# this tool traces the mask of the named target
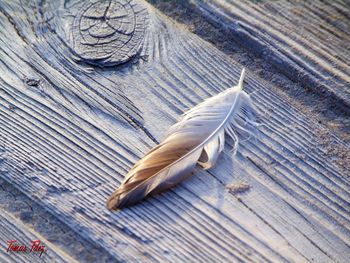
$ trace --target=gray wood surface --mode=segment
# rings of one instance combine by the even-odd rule
[[[45,209],[40,202],[35,201],[17,189],[10,183],[0,177],[0,214],[4,216],[0,223],[0,228],[2,232],[7,234],[1,237],[1,252],[5,253],[7,245],[7,241],[15,239],[24,244],[31,242],[28,238],[39,238],[48,248],[49,258],[46,257],[47,254],[42,256],[41,261],[57,261],[61,258],[65,262],[69,262],[75,259],[80,262],[111,262],[115,261],[108,251],[102,247],[85,239],[81,236],[76,234],[76,231],[60,219],[60,217],[55,216]],[[30,257],[31,255],[17,255],[11,252],[11,255],[2,255],[9,261],[24,262],[23,257],[32,260],[28,262],[37,262],[39,257]]]
[[[244,0],[240,1],[224,0],[203,1],[199,0],[189,0],[207,19],[230,32],[237,42],[272,65],[279,71],[289,78],[302,84],[305,88],[315,90],[335,97],[339,104],[350,106],[350,98],[349,83],[350,67],[348,62],[350,37],[350,2],[346,0],[325,1],[321,0],[307,1],[282,0],[278,1],[254,1]]]
[[[77,262],[76,260],[65,253],[57,247],[43,238],[41,235],[27,228],[21,221],[7,213],[8,212],[1,211],[0,218],[0,238],[2,242],[1,247],[0,254],[0,258],[1,262],[69,262]],[[7,252],[9,242],[15,240],[19,241],[12,244],[25,245],[27,246],[27,251],[31,250],[32,242],[36,240],[40,240],[40,245],[45,244],[46,251],[40,255],[40,252],[34,252],[34,251],[26,253],[24,252],[15,252],[13,251]],[[14,239],[14,237],[20,237],[21,240]]]
[[[236,157],[231,156],[229,144],[219,159],[216,167],[208,171],[196,169],[193,176],[181,185],[160,195],[148,199],[136,206],[117,212],[109,212],[105,206],[106,199],[119,184],[132,165],[160,140],[168,127],[173,124],[182,112],[209,97],[237,83],[242,66],[197,36],[188,32],[186,28],[173,22],[145,2],[135,2],[147,10],[149,20],[141,51],[126,64],[101,68],[77,62],[69,43],[70,28],[64,27],[62,19],[74,8],[75,3],[63,1],[31,2],[2,0],[0,8],[0,113],[1,177],[34,200],[92,244],[104,247],[115,260],[151,262],[168,261],[177,262],[280,261],[303,262],[345,262],[350,255],[350,215],[349,170],[342,163],[342,152],[349,152],[349,147],[321,125],[291,106],[272,84],[247,71],[246,92],[254,92],[253,99],[259,111],[262,124],[260,138],[242,142]]]

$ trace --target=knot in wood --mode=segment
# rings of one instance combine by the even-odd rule
[[[77,56],[84,62],[100,66],[112,66],[127,62],[139,52],[143,44],[144,37],[148,22],[148,14],[146,8],[141,4],[134,0],[129,1],[123,0],[105,0],[101,1],[88,1],[83,5],[82,9],[78,12],[73,21],[72,35],[73,39],[73,48]]]

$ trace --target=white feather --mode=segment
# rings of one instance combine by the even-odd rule
[[[170,128],[163,142],[152,150],[134,166],[127,176],[122,184],[109,199],[108,206],[111,209],[119,208],[133,204],[142,199],[147,195],[158,193],[174,186],[188,177],[197,163],[205,169],[208,169],[214,166],[220,153],[223,151],[225,142],[225,134],[233,139],[233,149],[234,153],[237,151],[239,140],[242,134],[253,135],[256,129],[256,111],[248,94],[242,90],[244,78],[245,70],[243,69],[238,85],[208,99],[186,112],[178,122]]]

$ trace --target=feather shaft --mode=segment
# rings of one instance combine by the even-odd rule
[[[225,133],[233,139],[235,153],[238,147],[239,137],[242,133],[246,133],[250,136],[256,125],[255,116],[255,109],[248,94],[243,91],[243,86],[245,70],[243,69],[237,86],[224,91],[213,97],[206,100],[183,114],[181,119],[174,125],[169,130],[164,140],[134,165],[120,186],[111,196],[107,202],[108,209],[116,209],[132,205],[141,200],[149,194],[156,194],[174,186],[189,177],[196,164],[208,169],[214,166],[219,155],[223,150],[225,142]]]

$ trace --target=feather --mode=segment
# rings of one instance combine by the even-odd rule
[[[157,194],[176,185],[190,176],[197,163],[205,169],[208,169],[214,166],[219,155],[223,151],[225,142],[225,136],[231,137],[233,141],[233,151],[236,153],[240,136],[245,134],[249,136],[254,135],[257,126],[256,117],[256,111],[248,94],[242,90],[245,72],[243,68],[238,85],[204,101],[182,115],[182,118],[168,130],[164,140],[134,165],[120,186],[111,196],[107,202],[108,209],[116,209],[126,207],[134,204],[151,194]]]

